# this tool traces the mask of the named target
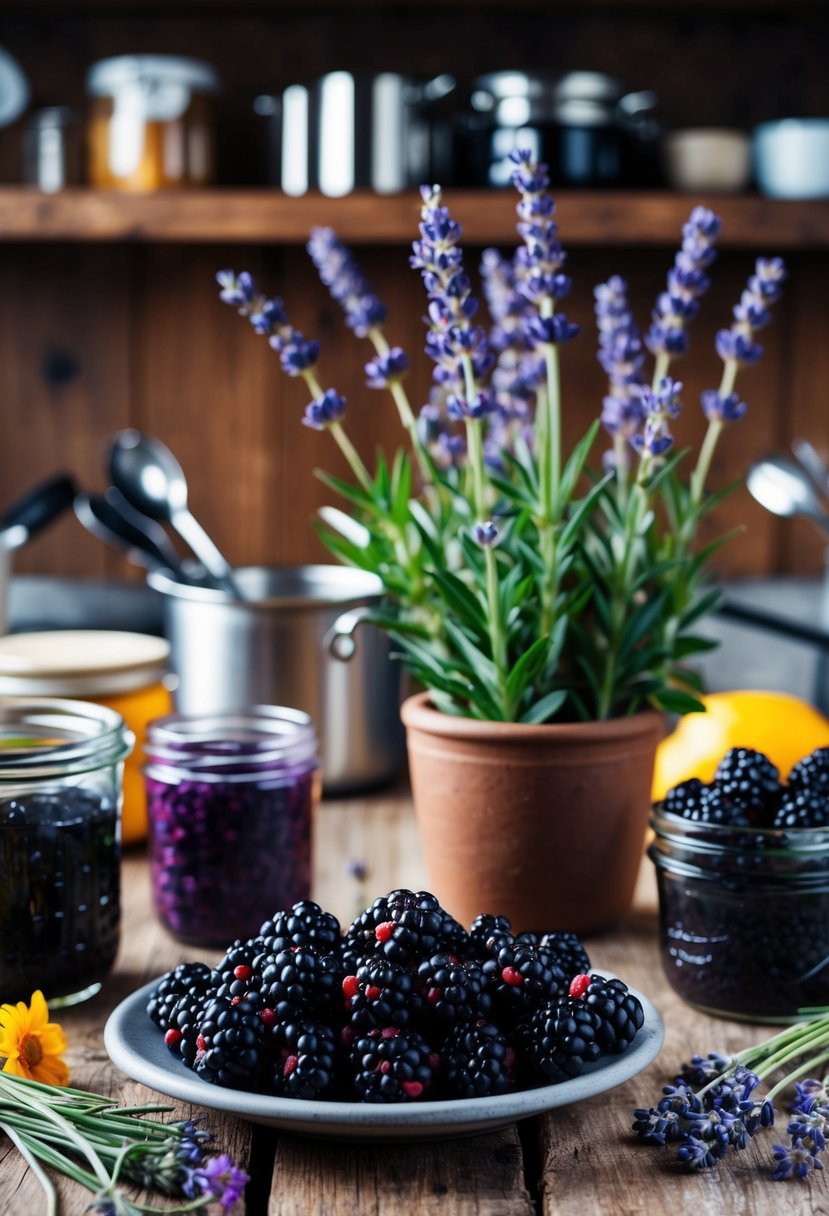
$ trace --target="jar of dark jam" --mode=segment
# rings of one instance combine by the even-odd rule
[[[177,939],[192,944],[225,948],[231,940],[255,935],[266,918],[310,895],[312,818],[320,787],[315,730],[309,717],[298,710],[259,705],[248,710],[206,715],[172,715],[150,723],[145,750],[151,875],[156,908],[162,923]]]
[[[656,868],[659,892],[661,957],[667,978],[675,991],[692,1005],[713,1014],[760,1022],[787,1022],[797,1018],[803,1009],[829,1004],[829,829],[757,829],[705,824],[655,810],[652,820],[655,836],[648,853]]]
[[[33,698],[0,698],[0,992],[5,1002],[29,1001],[34,990],[41,989],[51,1005],[60,1006],[83,1000],[97,992],[114,963],[120,937],[120,826],[122,769],[133,740],[119,713],[91,703]]]

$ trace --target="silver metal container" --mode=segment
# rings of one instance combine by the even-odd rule
[[[380,605],[383,584],[374,575],[340,566],[309,565],[283,568],[249,567],[233,571],[244,598],[235,600],[223,591],[178,583],[161,571],[151,572],[147,582],[162,594],[165,632],[171,644],[171,664],[180,682],[175,697],[177,711],[185,714],[218,712],[265,704],[290,706],[310,714],[319,734],[324,793],[331,795],[368,788],[390,779],[400,768],[404,754],[404,736],[399,714],[401,694],[401,668],[390,660],[390,641],[378,628],[360,623],[366,611]]]

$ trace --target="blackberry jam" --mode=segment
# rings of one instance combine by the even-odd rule
[[[251,937],[273,912],[310,896],[312,818],[319,791],[316,739],[311,719],[301,711],[260,705],[249,710],[208,715],[170,716],[150,723],[145,751],[151,875],[156,909],[163,924],[179,940],[195,945],[226,946],[230,939]]]
[[[57,1006],[75,1003],[96,993],[114,963],[119,941],[120,911],[120,825],[122,764],[133,743],[119,714],[100,706],[80,702],[3,697],[0,701],[0,991],[5,1002],[29,1001],[34,990],[41,988],[50,1003]]]
[[[800,828],[781,830],[732,827],[702,823],[657,811],[651,821],[656,834],[648,854],[656,866],[660,909],[660,952],[670,986],[687,1002],[710,1013],[752,1021],[787,1022],[797,1017],[799,1010],[829,1003],[829,830]]]

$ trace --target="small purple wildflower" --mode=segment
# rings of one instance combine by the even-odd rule
[[[409,363],[405,352],[399,347],[393,347],[384,354],[378,354],[364,366],[367,387],[378,389],[388,388],[391,384],[403,380],[409,369]]]
[[[816,1101],[821,1105],[829,1105],[829,1092],[825,1081],[821,1081],[814,1078],[806,1078],[795,1083],[795,1093],[790,1108],[792,1112],[805,1111],[811,1108],[811,1104]]]
[[[448,417],[455,422],[466,418],[479,419],[486,417],[494,410],[495,406],[492,394],[487,390],[481,390],[471,402],[459,394],[448,394],[446,401],[446,409]]]
[[[227,304],[243,309],[253,303],[257,295],[255,282],[249,272],[243,271],[238,274],[230,269],[224,269],[216,273],[216,280],[220,287],[220,299]]]
[[[634,435],[631,439],[632,446],[643,455],[653,458],[663,457],[673,444],[673,437],[670,431],[669,422],[677,417],[681,411],[680,395],[683,386],[669,377],[663,377],[655,389],[642,385],[639,390],[640,399],[645,412],[645,419],[643,431]]]
[[[709,287],[709,279],[704,272],[716,256],[714,244],[721,227],[721,219],[705,207],[695,207],[683,229],[682,246],[667,277],[667,290],[660,294],[645,341],[646,346],[654,355],[674,357],[684,354],[688,347],[687,325],[697,313],[700,300]]]
[[[313,339],[307,340],[298,331],[294,330],[289,341],[278,345],[273,336],[270,340],[271,345],[280,351],[280,360],[283,371],[290,376],[298,376],[315,365],[319,356],[319,342]]]
[[[196,1176],[203,1192],[217,1198],[222,1206],[227,1209],[232,1208],[242,1196],[245,1187],[250,1177],[232,1162],[229,1156],[223,1154],[211,1159],[202,1170],[198,1171]]]
[[[720,330],[716,336],[716,348],[718,356],[725,362],[731,360],[741,364],[748,365],[758,362],[763,353],[763,346],[753,341],[750,335],[735,329]]]
[[[388,311],[373,291],[370,284],[360,269],[351,252],[338,238],[333,228],[313,228],[307,246],[307,250],[317,268],[322,282],[329,290],[332,297],[343,309],[347,324],[359,338],[367,336],[372,329],[383,324]]]
[[[735,392],[722,396],[717,390],[707,389],[702,392],[700,399],[703,412],[709,421],[717,420],[726,423],[738,421],[747,412],[747,406]]]
[[[536,316],[529,319],[527,323],[527,332],[530,338],[538,345],[554,345],[566,343],[571,340],[579,333],[580,327],[576,324],[571,322],[562,314],[555,314],[549,317]]]
[[[329,388],[318,398],[308,404],[302,419],[303,425],[316,430],[324,430],[339,419],[345,413],[346,399],[336,392],[333,388]]]
[[[824,1169],[823,1164],[816,1152],[814,1145],[809,1145],[796,1139],[790,1147],[778,1144],[773,1146],[773,1156],[776,1163],[772,1175],[775,1180],[782,1181],[793,1177],[800,1178],[805,1178],[811,1169]]]
[[[473,534],[476,541],[482,548],[490,548],[496,545],[500,538],[500,534],[498,526],[491,520],[481,523],[476,523],[473,530]]]
[[[367,864],[363,859],[354,858],[347,864],[346,871],[348,876],[358,883],[363,883],[367,880],[369,873],[369,869]]]
[[[797,1117],[789,1121],[787,1128],[787,1133],[794,1140],[809,1141],[817,1151],[823,1152],[826,1147],[827,1116],[825,1108],[814,1102],[810,1108],[799,1113]]]
[[[709,1169],[715,1167],[723,1155],[728,1145],[727,1139],[717,1138],[712,1141],[707,1141],[696,1138],[693,1134],[686,1133],[677,1152],[678,1159],[691,1169]]]

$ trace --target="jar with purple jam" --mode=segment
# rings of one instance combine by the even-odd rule
[[[202,715],[172,715],[150,723],[145,747],[150,866],[156,910],[163,925],[179,940],[195,945],[226,947],[231,940],[255,935],[274,910],[310,897],[312,821],[320,786],[316,735],[310,718],[299,710],[258,705],[248,710]]]
[[[123,762],[132,748],[133,737],[116,711],[90,703],[38,698],[0,698],[0,992],[5,1002],[29,1001],[34,990],[41,989],[51,1006],[68,1005],[90,997],[98,991],[116,959],[120,924],[120,823]]]
[[[695,821],[656,808],[652,820],[655,835],[648,854],[656,866],[660,913],[660,952],[666,976],[673,989],[689,1003],[709,1013],[753,1021],[790,1022],[805,1009],[829,1004],[829,828],[753,828]]]

